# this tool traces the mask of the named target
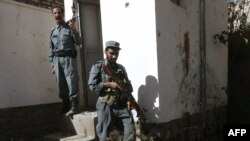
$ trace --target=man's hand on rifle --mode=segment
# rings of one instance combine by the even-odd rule
[[[76,31],[76,27],[75,20],[70,20],[69,23],[69,27],[72,29],[70,30]]]
[[[123,89],[115,82],[108,82],[104,84],[105,87],[118,90],[123,91]]]

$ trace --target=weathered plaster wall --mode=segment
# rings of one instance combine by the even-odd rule
[[[0,59],[1,68],[0,69],[0,108],[7,108],[41,104],[58,102],[59,101],[57,93],[55,79],[51,72],[51,67],[48,62],[49,42],[49,36],[50,30],[55,23],[51,14],[51,10],[40,8],[8,0],[0,0],[0,15],[1,19],[0,24],[0,30],[1,34],[0,39],[1,44]]]
[[[104,42],[111,39],[120,41],[122,49],[119,60],[127,68],[129,76],[134,87],[134,95],[137,99],[147,119],[151,122],[156,122],[160,123],[170,121],[174,119],[178,119],[186,115],[191,115],[200,111],[200,17],[200,0],[182,0],[179,6],[168,0],[154,1],[150,0],[144,1],[134,1],[130,0],[122,1],[109,0],[105,2],[101,1],[101,6],[103,34]],[[214,34],[219,33],[226,28],[227,4],[223,1],[210,1],[206,0],[206,50],[207,68],[206,72],[207,76],[206,83],[207,88],[206,103],[207,109],[223,106],[227,104],[227,97],[223,89],[227,86],[227,48],[221,44],[215,44],[213,37]]]
[[[154,1],[150,0],[119,0],[121,1],[113,0],[106,0],[104,1],[100,1],[101,5],[102,28],[103,34],[103,41],[104,47],[107,40],[115,40],[119,41],[122,49],[119,56],[118,63],[122,64],[126,67],[128,75],[131,80],[134,90],[133,94],[140,104],[146,112],[145,113],[149,120],[154,121],[158,119],[155,116],[155,111],[158,111],[159,104],[158,101],[158,74],[156,42],[156,35],[155,10]]]
[[[208,0],[206,2],[206,37],[206,38],[207,66],[207,94],[206,99],[207,103],[206,107],[209,109],[219,107],[227,104],[227,97],[226,92],[228,76],[228,48],[224,45],[215,41],[213,36],[216,34],[221,33],[222,31],[227,29],[227,3],[226,1]]]
[[[157,45],[159,73],[160,106],[161,110],[160,117],[162,122],[166,122],[183,116],[185,112],[194,113],[199,111],[199,52],[199,1],[186,1],[182,7],[178,6],[170,1],[166,0],[156,2],[157,36]]]
[[[157,35],[157,45],[159,73],[160,113],[159,117],[161,122],[166,122],[178,118],[183,117],[186,113],[193,114],[200,111],[200,56],[200,5],[199,1],[188,0],[183,2],[181,6],[178,6],[170,1],[165,0],[156,2]],[[206,59],[207,63],[206,68],[207,72],[206,87],[207,92],[206,99],[206,105],[207,109],[216,108],[227,104],[227,97],[223,88],[227,87],[227,48],[221,44],[215,44],[213,37],[213,35],[226,29],[227,8],[226,2],[222,1],[206,1]]]

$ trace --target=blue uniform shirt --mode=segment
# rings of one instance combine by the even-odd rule
[[[99,95],[102,91],[104,88],[103,84],[106,82],[108,82],[108,77],[103,70],[103,66],[107,60],[105,59],[106,60],[98,61],[92,66],[92,67],[90,71],[89,79],[88,84],[90,88],[90,90],[94,91]],[[125,79],[129,80],[127,74],[127,73],[125,69],[121,64],[117,64],[118,70],[119,68],[122,72],[122,75],[123,73]],[[130,93],[128,96],[129,98],[133,98],[133,96],[131,94],[133,90],[131,83],[129,81]]]
[[[78,32],[76,31],[71,30],[69,26],[65,23],[62,25],[58,25],[51,30],[50,39],[50,45],[51,53],[49,57],[49,62],[52,62],[53,59],[52,52],[56,52],[66,50],[71,50],[75,49],[75,45],[80,45],[80,38]]]

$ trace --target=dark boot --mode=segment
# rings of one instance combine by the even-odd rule
[[[66,116],[72,116],[72,115],[77,113],[78,109],[78,100],[79,99],[75,98],[71,100],[71,108],[66,114]]]
[[[69,99],[63,99],[62,108],[60,112],[60,113],[64,114],[70,110],[70,103]]]

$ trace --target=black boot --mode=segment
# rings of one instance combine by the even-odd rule
[[[72,116],[72,115],[77,113],[78,109],[78,99],[77,98],[73,98],[72,100],[71,98],[71,108],[66,114],[66,116]]]
[[[70,103],[69,99],[63,99],[62,108],[60,112],[60,113],[64,114],[70,110]]]

